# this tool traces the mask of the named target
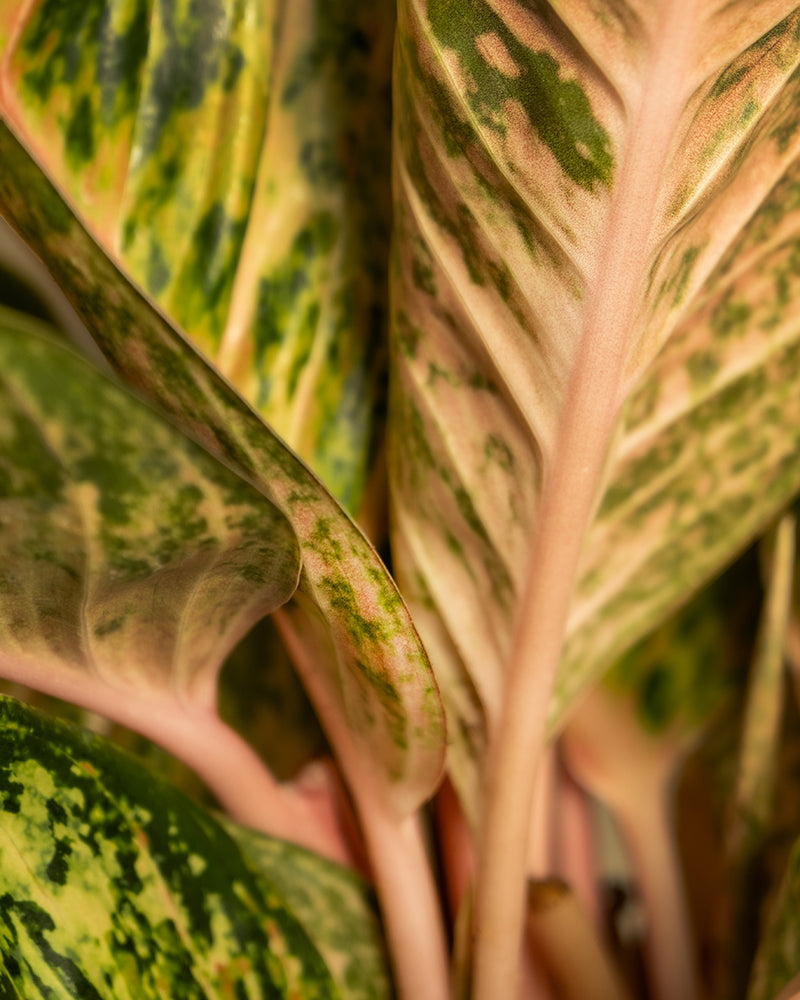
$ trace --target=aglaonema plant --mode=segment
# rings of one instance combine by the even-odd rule
[[[800,974],[800,929],[794,911],[800,809],[791,793],[794,706],[783,666],[796,663],[793,500],[800,489],[799,11],[784,2],[541,3],[518,0],[79,2],[0,1],[0,209],[58,281],[115,374],[113,379],[76,356],[36,322],[7,310],[0,316],[0,674],[139,732],[194,769],[226,815],[192,802],[100,739],[4,702],[2,726],[0,952],[8,996],[233,996],[568,997],[777,997]],[[229,655],[250,656],[250,677],[271,669],[238,642],[269,614],[326,735],[330,756],[279,782],[248,731],[220,715],[218,689]],[[601,888],[608,861],[598,849],[596,799],[616,819],[642,910],[645,983],[619,968]],[[676,793],[683,770],[710,793],[705,813]],[[761,553],[712,582],[762,534]],[[717,836],[723,850],[703,868],[703,843]]]

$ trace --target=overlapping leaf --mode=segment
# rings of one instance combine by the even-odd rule
[[[246,858],[277,887],[318,948],[344,1000],[389,1000],[393,995],[373,892],[357,874],[326,859],[276,839],[259,835],[248,829],[228,824],[228,828]]]
[[[119,1000],[164,997],[207,998],[231,996],[261,1000],[268,997],[335,998],[341,996],[316,946],[278,887],[255,869],[223,828],[207,813],[107,743],[80,730],[50,720],[7,698],[0,700],[0,976],[4,996],[33,998],[59,996]]]
[[[297,587],[300,553],[288,522],[266,498],[139,402],[23,317],[4,310],[0,330],[0,413],[2,417],[2,639],[2,657],[38,663],[43,673],[59,669],[91,673],[98,683],[158,692],[179,691],[205,704],[211,703],[216,672],[229,650],[254,621],[285,603]]]
[[[403,584],[443,681],[453,717],[471,736],[453,747],[465,797],[473,796],[480,703],[491,725],[499,716],[511,638],[524,586],[538,595],[573,591],[549,722],[553,730],[585,683],[744,547],[800,486],[797,294],[798,80],[800,17],[790,4],[763,2],[740,18],[737,6],[693,5],[565,5],[409,0],[400,4],[395,107],[398,251],[394,297],[393,479],[397,561]],[[535,546],[546,557],[528,572],[527,555]]]
[[[434,789],[440,774],[445,737],[440,698],[424,652],[400,596],[371,545],[316,478],[181,335],[116,268],[75,219],[71,211],[4,125],[0,130],[3,169],[0,173],[0,206],[54,272],[112,364],[181,427],[262,491],[290,522],[299,543],[303,568],[298,589],[321,623],[327,655],[312,662],[316,680],[324,689],[325,710],[333,713],[356,747],[361,748],[361,766],[381,775],[380,792],[391,809],[404,813],[415,808]],[[304,614],[297,608],[298,630],[303,631]]]
[[[100,0],[25,4],[8,0],[0,4],[0,40],[5,42],[0,75],[3,107],[77,206],[93,233],[322,477],[350,511],[358,508],[369,472],[378,348],[384,327],[388,199],[388,93],[393,7],[387,0],[336,5],[320,0],[213,0],[199,4],[169,0]]]
[[[31,320],[3,311],[0,324],[0,608],[0,660],[3,676],[79,703],[126,723],[181,755],[188,715],[198,725],[215,716],[217,673],[227,654],[254,622],[286,603],[296,588],[301,565],[297,541],[287,520],[264,496],[66,348],[44,337]]]

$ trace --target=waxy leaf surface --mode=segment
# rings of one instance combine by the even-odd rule
[[[396,261],[393,277],[393,385],[390,426],[397,571],[440,680],[452,720],[454,774],[474,807],[480,748],[500,717],[515,621],[536,618],[534,647],[546,645],[560,662],[548,711],[551,733],[587,682],[742,550],[800,486],[800,332],[798,298],[800,15],[789,3],[530,4],[509,0],[404,0],[399,4],[395,96]]]
[[[319,950],[344,1000],[391,1000],[393,992],[373,890],[353,871],[317,855],[274,838],[270,838],[230,823],[226,827],[247,859],[276,886]]]
[[[386,0],[360,0],[339,6],[322,0],[211,0],[198,4],[168,0],[86,0],[26,3],[0,2],[0,102],[104,246],[309,463],[350,510],[358,508],[369,472],[379,344],[384,334],[389,202],[389,81],[394,6]]]
[[[45,337],[35,323],[5,310],[0,315],[0,666],[3,676],[78,703],[116,719],[180,753],[185,728],[215,718],[217,674],[227,654],[253,623],[283,605],[296,589],[300,568],[299,546],[289,523],[267,498],[66,347]]]
[[[312,658],[305,682],[322,688],[316,707],[324,725],[335,724],[360,751],[360,765],[378,776],[386,806],[402,814],[413,809],[436,787],[441,771],[445,736],[441,702],[428,660],[397,590],[372,546],[322,484],[182,335],[122,274],[76,219],[71,210],[6,127],[0,127],[0,152],[5,166],[0,174],[0,208],[48,265],[116,370],[190,435],[264,493],[289,521],[299,543],[302,565],[298,592],[322,629],[327,655]],[[298,606],[295,617],[302,644],[307,617]]]
[[[105,741],[47,718],[10,699],[2,698],[0,704],[0,980],[4,996],[36,1000],[54,996],[98,1000],[142,1000],[169,996],[197,1000],[234,996],[251,1000],[286,997],[295,1000],[333,1000],[340,996],[319,952],[280,891],[264,874],[256,872],[229,834],[206,812]]]

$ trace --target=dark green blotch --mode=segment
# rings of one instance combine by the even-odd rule
[[[318,518],[311,537],[311,541],[315,551],[324,557],[329,564],[340,562],[343,554],[341,545],[331,530],[331,522],[329,518]]]
[[[147,54],[150,35],[150,3],[146,0],[137,0],[131,19],[120,34],[116,34],[109,28],[113,6],[106,4],[97,55],[96,75],[100,91],[100,110],[104,122],[112,124],[135,111],[139,96],[141,77]]]
[[[54,89],[60,84],[72,85],[75,81],[87,51],[96,46],[106,4],[103,0],[44,0],[33,8],[33,14],[20,39],[19,50],[24,57],[27,68],[22,77],[22,84],[25,91],[43,104],[47,103]]]
[[[713,426],[728,422],[733,415],[739,415],[758,403],[765,390],[766,377],[762,368],[744,375],[702,403],[689,413],[688,420],[690,427],[695,431],[708,432]]]
[[[193,547],[197,548],[202,541],[208,529],[208,524],[205,518],[197,514],[197,508],[204,498],[202,490],[194,484],[186,483],[179,487],[169,500],[164,511],[166,523],[159,525],[160,538],[157,550],[158,559],[162,564],[166,564],[187,550],[190,543],[194,543]],[[209,537],[205,540],[206,546],[212,545],[214,540]]]
[[[473,389],[486,392],[490,395],[495,396],[499,395],[499,389],[496,382],[482,372],[477,371],[470,374],[467,380],[469,387]]]
[[[94,114],[91,101],[87,94],[79,100],[66,131],[66,153],[67,159],[71,166],[78,167],[91,161],[95,153],[94,128]]]
[[[314,341],[314,336],[317,329],[321,310],[319,302],[314,302],[308,308],[303,316],[302,321],[298,329],[298,350],[290,368],[286,382],[287,392],[290,399],[294,397],[299,383],[300,377],[309,359]]]
[[[420,341],[422,337],[422,331],[411,323],[405,311],[399,310],[396,316],[394,327],[394,331],[397,341],[398,346],[403,355],[412,359],[416,357]]]
[[[300,375],[311,354],[320,313],[320,302],[316,295],[313,280],[317,266],[324,267],[328,256],[335,245],[339,230],[338,222],[330,212],[318,212],[308,220],[307,224],[298,232],[286,257],[270,275],[261,278],[259,289],[254,327],[256,359],[259,370],[269,370],[270,355],[289,339],[293,341],[294,355],[288,379],[288,394],[291,399],[296,390]],[[265,377],[260,390],[259,406],[266,404],[271,386],[271,380]]]
[[[372,668],[369,664],[357,658],[356,664],[359,670],[368,682],[372,691],[376,694],[386,715],[386,721],[390,730],[395,746],[401,749],[407,749],[408,743],[405,728],[406,717],[402,702],[394,685],[388,677]]]
[[[140,119],[147,126],[139,131],[145,160],[157,150],[183,113],[201,106],[209,87],[222,77],[221,83],[232,81],[229,40],[220,36],[218,25],[227,21],[224,0],[191,0],[186,17],[181,15],[179,5],[172,0],[160,6],[161,22],[164,38],[164,50],[149,71],[149,89],[142,95]]]
[[[22,783],[15,781],[11,778],[11,771],[9,767],[0,768],[0,801],[2,810],[9,813],[16,814],[20,813],[21,803],[21,799],[25,789]]]
[[[414,253],[412,260],[412,277],[415,287],[431,296],[435,296],[437,292],[433,268],[431,262],[430,252],[424,244],[421,244],[421,251]]]
[[[333,4],[325,0],[316,0],[314,5],[313,30],[308,32],[309,43],[296,54],[280,97],[281,103],[287,107],[301,100],[305,90],[314,88],[321,77],[331,74],[345,97],[353,101],[365,95],[370,82],[365,67],[372,49],[372,40],[357,22],[351,7]]]
[[[594,116],[589,99],[576,81],[560,79],[558,62],[547,52],[533,52],[522,44],[485,0],[432,0],[427,9],[430,23],[439,44],[458,53],[466,72],[476,84],[465,95],[478,119],[484,126],[505,134],[504,102],[516,98],[524,109],[534,129],[553,154],[564,172],[578,185],[590,191],[598,184],[610,185],[613,166],[609,136]],[[517,78],[510,78],[488,63],[479,50],[475,38],[486,32],[496,33],[521,72]]]
[[[99,509],[104,519],[114,524],[123,525],[130,521],[130,501],[144,495],[146,491],[144,483],[136,475],[132,468],[121,461],[119,455],[98,450],[77,461],[72,469],[75,482],[91,482],[99,491]]]
[[[486,440],[484,447],[484,453],[487,459],[494,461],[507,473],[513,472],[515,463],[513,453],[507,443],[496,434],[491,434]]]
[[[162,293],[169,283],[171,275],[170,267],[164,255],[161,245],[155,242],[150,242],[145,281],[148,291],[156,297]]]
[[[750,71],[750,67],[746,65],[734,65],[726,68],[720,75],[716,81],[709,95],[709,99],[717,99],[734,87],[746,77]]]
[[[60,954],[53,949],[46,938],[46,934],[56,929],[52,916],[32,901],[14,900],[6,893],[0,900],[0,910],[4,915],[12,913],[23,926],[32,943],[37,947],[42,959],[42,964],[55,972],[65,991],[65,996],[79,1000],[104,1000],[73,959]],[[42,996],[48,995],[48,991],[42,989]]]
[[[124,625],[124,618],[118,617],[97,624],[94,629],[94,636],[97,638],[102,638],[119,630]]]
[[[0,441],[0,498],[27,497],[46,504],[55,504],[63,500],[65,477],[62,467],[44,441],[39,430],[31,419],[12,409],[7,418],[10,434]],[[3,376],[0,372],[0,387],[3,383]],[[4,392],[11,392],[7,387]]]
[[[361,612],[355,590],[345,577],[329,575],[322,578],[319,584],[331,607],[342,616],[342,620],[348,632],[359,647],[366,641],[371,644],[383,642],[388,639],[385,628],[380,621],[367,619]]]
[[[691,247],[683,253],[678,269],[671,282],[673,293],[672,306],[678,306],[684,299],[693,268],[699,256],[700,251],[700,247]]]
[[[683,442],[677,435],[673,435],[633,461],[620,479],[611,484],[604,495],[598,515],[598,519],[606,517],[636,494],[638,490],[648,490],[648,483],[667,472],[679,456],[683,447]]]
[[[239,47],[230,43],[224,60],[224,73],[222,83],[223,90],[227,93],[231,92],[234,88],[240,76],[245,64],[245,60],[244,55]]]
[[[710,324],[716,336],[723,338],[745,334],[748,328],[748,324],[751,317],[751,306],[745,301],[734,301],[730,291],[715,308],[712,314]]]
[[[303,143],[299,152],[299,163],[312,185],[322,187],[332,187],[342,183],[345,179],[344,163],[338,150],[330,138],[324,137],[307,140]]]
[[[657,667],[644,679],[639,693],[640,701],[640,711],[649,730],[657,732],[663,729],[669,721],[674,707],[674,695],[670,672],[663,667]]]
[[[112,6],[101,0],[45,0],[37,5],[20,41],[20,52],[25,55],[26,68],[22,80],[24,90],[45,105],[57,86],[65,84],[74,90],[79,73],[85,74],[90,63],[94,64],[94,78],[86,84],[98,97],[98,112],[104,124],[112,126],[135,109],[139,94],[141,75],[147,53],[150,29],[150,4],[145,0],[138,0],[128,22],[118,35],[111,27]],[[77,110],[70,120],[76,127]],[[79,101],[89,100],[84,94]]]
[[[60,838],[55,840],[55,850],[53,855],[46,868],[46,875],[50,881],[60,885],[66,884],[69,871],[69,859],[72,853],[72,848],[68,839]]]
[[[707,386],[717,373],[720,367],[718,359],[712,352],[704,351],[698,351],[687,360],[687,367],[693,387],[701,389]]]
[[[189,329],[202,326],[209,328],[215,344],[221,335],[247,226],[247,218],[236,219],[230,216],[221,201],[216,201],[203,215],[195,228],[189,250],[182,264],[173,299],[181,324]]]

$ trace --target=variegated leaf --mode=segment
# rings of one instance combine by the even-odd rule
[[[344,1000],[391,1000],[393,993],[373,891],[357,874],[326,859],[276,839],[264,837],[248,829],[228,823],[226,827],[246,858],[276,886],[319,950]]]
[[[107,743],[78,729],[46,718],[5,697],[0,700],[0,983],[4,996],[32,999],[53,997],[112,1000],[178,997],[195,1000],[227,997],[316,999],[340,997],[321,955],[279,888],[251,865],[225,830],[207,813]]]
[[[300,566],[299,548],[289,523],[269,500],[142,404],[63,346],[45,338],[33,322],[6,310],[0,314],[0,659],[2,676],[78,703],[130,726],[172,750],[200,771],[222,749],[208,742],[213,731],[223,740],[234,739],[216,717],[217,674],[227,654],[254,622],[284,604],[296,589]]]
[[[454,720],[453,767],[474,815],[480,734],[476,696],[492,730],[500,721],[515,621],[524,635],[530,675],[557,675],[551,698],[544,678],[537,689],[537,705],[546,700],[551,734],[585,684],[742,549],[800,487],[800,323],[796,321],[798,212],[800,16],[791,3],[529,4],[511,0],[405,0],[399,6],[396,90],[397,259],[394,277],[393,391],[391,421],[396,560],[401,581],[431,652]]]
[[[350,510],[357,509],[365,487],[373,441],[377,348],[384,333],[389,163],[388,96],[393,4],[360,0],[342,6],[319,0],[210,0],[199,5],[171,0],[44,0],[34,3],[0,2],[0,40],[5,42],[0,72],[2,111],[14,121],[100,241],[309,463]]]
[[[619,695],[629,694],[636,703],[638,718],[643,729],[654,734],[681,731],[688,743],[695,739],[740,692],[746,677],[753,650],[760,596],[753,583],[759,577],[758,556],[752,549],[718,578],[705,587],[686,604],[616,661],[603,678],[603,684]]]
[[[398,591],[371,545],[321,483],[168,321],[150,305],[91,238],[6,126],[0,125],[0,207],[49,266],[115,368],[189,434],[260,489],[288,519],[297,537],[303,564],[299,590],[321,622],[329,655],[311,662],[312,676],[303,679],[323,690],[316,706],[326,726],[333,721],[359,751],[359,765],[380,776],[379,792],[388,807],[402,815],[414,809],[436,787],[441,771],[445,737],[441,701],[428,661]],[[304,615],[298,607],[295,619],[302,634]]]

